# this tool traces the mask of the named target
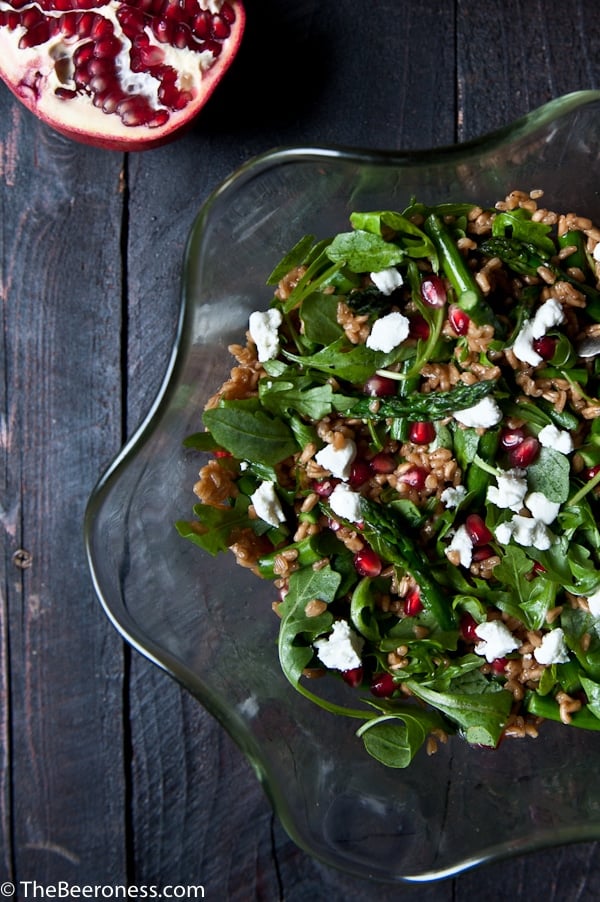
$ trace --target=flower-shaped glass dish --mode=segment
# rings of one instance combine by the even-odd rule
[[[86,541],[95,587],[112,622],[135,648],[172,674],[222,723],[250,760],[284,827],[298,845],[328,864],[364,877],[390,881],[435,879],[479,863],[547,846],[600,837],[600,735],[547,723],[539,739],[506,741],[495,752],[472,748],[456,736],[431,757],[421,752],[407,770],[388,769],[367,755],[352,723],[316,708],[288,684],[279,667],[276,643],[278,622],[271,609],[274,589],[224,555],[214,559],[178,535],[174,521],[191,516],[193,486],[202,460],[182,448],[183,438],[200,429],[203,405],[227,375],[233,363],[226,346],[243,339],[250,311],[267,308],[272,294],[264,282],[283,254],[308,232],[322,238],[347,229],[351,210],[403,209],[413,196],[422,202],[467,201],[490,204],[514,189],[542,188],[551,209],[570,210],[600,221],[600,92],[580,92],[557,99],[499,132],[456,147],[415,153],[381,152],[313,147],[274,150],[248,162],[215,191],[202,208],[191,233],[185,259],[182,308],[177,340],[164,386],[144,424],[101,479],[90,500],[86,518]]]

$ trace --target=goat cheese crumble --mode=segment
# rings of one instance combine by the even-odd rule
[[[364,640],[355,632],[351,628],[348,622],[344,620],[334,622],[331,633],[327,637],[316,640],[314,644],[319,659],[326,667],[341,671],[351,670],[361,665],[361,659],[360,655],[364,645]]]
[[[548,665],[565,663],[569,661],[568,649],[565,642],[564,631],[559,627],[550,631],[543,636],[541,646],[534,649],[533,654],[534,658],[539,664]]]
[[[527,494],[528,486],[524,475],[524,471],[519,469],[512,469],[496,475],[497,486],[489,486],[487,490],[487,499],[501,509],[509,509],[518,513],[522,508],[525,496]]]
[[[477,428],[486,428],[495,426],[502,420],[503,414],[494,398],[487,396],[471,407],[453,412],[453,418],[466,427]]]
[[[538,439],[541,445],[547,447],[552,448],[557,451],[564,454],[568,454],[573,451],[574,446],[572,438],[568,431],[558,429],[554,424],[548,424],[541,429],[538,435]]]
[[[349,478],[353,461],[356,457],[357,449],[355,442],[349,438],[344,445],[339,448],[332,444],[328,444],[315,455],[316,462],[322,467],[330,472],[332,476],[345,480]]]
[[[479,655],[485,657],[487,662],[490,663],[499,658],[501,658],[518,648],[519,644],[504,622],[500,620],[492,620],[479,624],[475,629],[475,633],[482,641],[475,645],[474,652]]]
[[[410,322],[408,318],[399,312],[391,312],[375,321],[366,342],[366,346],[372,350],[388,353],[405,341],[409,334]]]
[[[377,272],[371,272],[370,277],[372,281],[382,294],[389,296],[395,290],[404,284],[403,276],[396,267],[389,267],[385,269]]]
[[[360,510],[361,494],[351,490],[347,483],[341,483],[336,486],[329,499],[329,505],[334,513],[338,516],[351,522],[356,523],[360,522],[361,518],[361,508]]]
[[[279,334],[278,329],[282,322],[282,315],[279,309],[273,308],[266,311],[254,311],[249,317],[249,333],[256,346],[259,363],[273,359],[278,355],[280,348]]]
[[[285,516],[282,509],[281,504],[275,490],[275,486],[273,482],[268,480],[262,482],[250,497],[257,516],[273,527],[277,526],[285,520]]]

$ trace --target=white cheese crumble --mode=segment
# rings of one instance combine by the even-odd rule
[[[569,454],[574,448],[572,437],[568,431],[558,429],[554,424],[548,424],[541,429],[538,435],[538,439],[541,445],[551,448],[564,454]]]
[[[392,312],[376,320],[366,341],[366,346],[372,350],[388,353],[405,341],[409,334],[410,322],[408,318],[399,312]]]
[[[518,469],[513,469],[497,474],[496,478],[497,486],[489,486],[487,492],[487,499],[499,508],[512,510],[518,512],[521,510],[528,487],[527,482],[524,476],[525,471]]]
[[[533,366],[539,365],[543,360],[542,356],[537,353],[533,346],[533,342],[544,335],[550,329],[564,321],[564,313],[561,305],[555,298],[550,298],[539,307],[535,314],[533,319],[525,322],[518,334],[512,348],[513,352],[518,359]]]
[[[270,525],[275,527],[285,520],[279,499],[275,491],[275,487],[273,481],[263,481],[256,490],[250,497],[252,503],[257,516]]]
[[[259,362],[265,362],[276,357],[280,348],[278,328],[282,321],[282,315],[279,309],[274,308],[267,311],[256,311],[251,314],[249,320],[249,333],[256,345]]]
[[[345,480],[349,478],[351,471],[351,466],[357,454],[357,448],[354,440],[348,439],[342,447],[338,448],[332,444],[328,444],[315,455],[315,461],[322,467],[330,472],[332,476]]]
[[[497,539],[501,544],[507,544],[512,537],[519,544],[526,547],[534,547],[540,550],[548,550],[554,542],[554,536],[545,523],[535,518],[515,514],[509,522],[499,524],[494,531]]]
[[[488,395],[473,406],[468,408],[453,412],[453,418],[466,427],[479,428],[487,428],[497,425],[502,419],[503,414],[494,398]]]
[[[545,494],[539,491],[535,491],[528,494],[525,498],[525,505],[532,514],[534,518],[543,523],[549,525],[554,522],[560,509],[560,503],[549,500]]]
[[[459,506],[467,493],[467,488],[463,485],[458,485],[456,486],[449,486],[442,492],[440,497],[442,502],[447,509],[455,508]]]
[[[518,648],[519,644],[504,622],[500,620],[492,620],[480,624],[475,627],[475,633],[482,641],[477,644],[474,649],[475,653],[486,658],[486,662],[490,663],[497,659],[502,657]]]
[[[314,644],[319,660],[328,668],[344,671],[350,670],[360,666],[361,662],[360,654],[364,644],[364,640],[350,628],[349,622],[343,620],[334,622],[331,634],[327,637],[316,640]]]
[[[598,242],[594,248],[592,255],[595,262],[600,262],[600,242]]]
[[[396,267],[390,267],[377,272],[371,272],[370,277],[372,281],[382,294],[387,296],[393,293],[394,290],[403,285],[403,277]]]
[[[451,541],[446,550],[446,555],[450,552],[458,552],[460,564],[465,567],[470,567],[472,561],[473,545],[467,529],[465,525],[461,525],[456,531]]]
[[[560,628],[556,628],[547,633],[543,636],[541,646],[534,649],[533,654],[536,661],[540,664],[547,665],[565,663],[569,660],[568,650],[564,638],[564,631]]]
[[[338,516],[351,522],[356,523],[362,519],[361,512],[361,495],[351,490],[347,483],[341,483],[336,486],[329,499],[329,505],[334,513]]]

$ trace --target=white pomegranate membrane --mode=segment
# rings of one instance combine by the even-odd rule
[[[39,3],[0,0],[0,74],[14,93],[33,112],[61,132],[86,142],[119,149],[138,149],[161,142],[190,120],[207,100],[237,51],[246,19],[239,0],[135,0],[131,4],[113,0],[43,0]]]

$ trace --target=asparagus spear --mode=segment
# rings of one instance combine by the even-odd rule
[[[484,380],[471,385],[461,384],[447,391],[435,391],[428,393],[414,392],[407,396],[399,396],[375,399],[367,397],[361,398],[354,402],[344,412],[354,417],[365,419],[403,418],[409,421],[434,421],[450,415],[455,411],[465,409],[473,406],[493,391],[496,385],[494,380]]]

